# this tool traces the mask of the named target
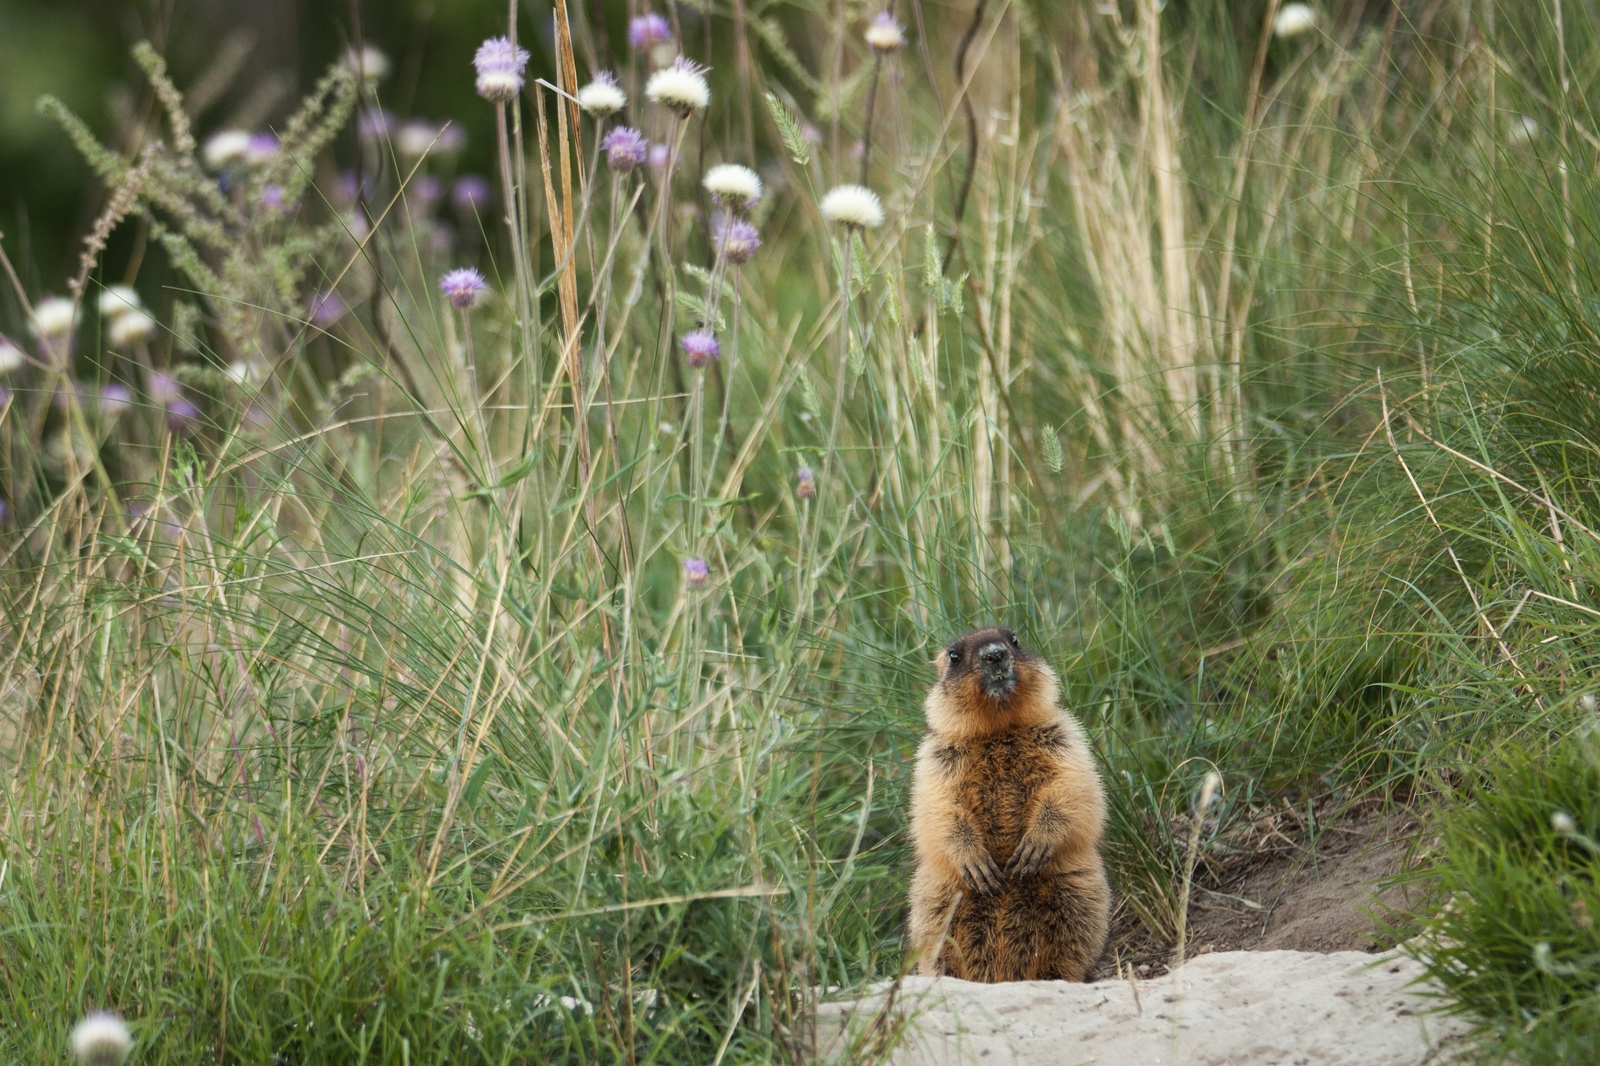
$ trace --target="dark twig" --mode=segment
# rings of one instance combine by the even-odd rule
[[[957,196],[951,233],[951,241],[941,264],[941,273],[947,272],[959,242],[959,235],[976,167],[978,143],[978,130],[976,113],[969,93],[965,91],[966,62],[969,50],[980,28],[986,11],[988,0],[977,0],[971,21],[957,50],[955,62],[955,77],[967,125],[967,164]]]

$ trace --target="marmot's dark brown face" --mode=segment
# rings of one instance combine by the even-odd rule
[[[966,633],[947,648],[940,663],[941,684],[949,691],[975,690],[998,705],[1005,703],[1033,677],[1038,657],[1022,647],[1013,631],[1004,627],[991,627]]]

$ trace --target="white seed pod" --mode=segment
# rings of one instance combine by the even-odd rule
[[[607,116],[620,111],[627,105],[627,95],[610,72],[600,72],[591,82],[580,89],[576,95],[579,106],[586,113],[597,116]]]
[[[761,198],[764,189],[760,178],[751,168],[737,164],[718,164],[708,170],[703,181],[704,187],[719,205],[746,211],[754,208]]]
[[[130,309],[111,319],[107,328],[107,340],[113,348],[121,348],[147,340],[156,333],[157,321],[143,309]]]
[[[57,296],[45,296],[34,305],[34,327],[38,336],[45,339],[59,338],[70,334],[74,326],[74,307],[72,301]]]
[[[845,184],[834,187],[822,199],[819,206],[825,219],[853,228],[876,228],[884,222],[884,214],[880,198],[868,188],[854,184]]]
[[[251,134],[246,130],[228,129],[212,134],[205,142],[202,149],[202,158],[206,166],[213,170],[220,170],[229,164],[243,160],[251,149]]]
[[[1550,821],[1553,830],[1564,836],[1569,836],[1577,832],[1577,824],[1572,815],[1563,811],[1556,811],[1551,816]]]
[[[864,33],[864,40],[873,51],[881,55],[896,51],[905,44],[904,29],[887,10],[878,14],[869,24]]]
[[[645,94],[648,99],[677,112],[685,117],[692,112],[707,107],[710,101],[710,90],[703,67],[681,56],[671,65],[655,72],[646,83]]]
[[[132,1047],[132,1037],[125,1023],[116,1015],[105,1012],[95,1012],[82,1019],[72,1030],[69,1040],[72,1055],[78,1063],[96,1066],[114,1066],[124,1061]]]
[[[393,66],[388,56],[376,46],[370,43],[364,43],[359,49],[352,45],[346,52],[342,61],[343,66],[361,80],[372,81],[380,81],[387,77]]]
[[[1286,39],[1297,37],[1315,28],[1318,18],[1316,10],[1306,3],[1288,3],[1281,8],[1273,22],[1273,32],[1276,37]]]
[[[27,358],[20,348],[4,337],[0,335],[0,376],[17,371],[27,364]]]
[[[106,287],[100,292],[97,303],[99,313],[105,318],[114,318],[129,311],[143,309],[142,301],[136,290],[126,285],[112,285]]]

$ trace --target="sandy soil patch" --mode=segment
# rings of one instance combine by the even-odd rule
[[[1188,961],[1181,972],[1146,981],[1109,979],[1092,983],[1032,982],[986,985],[949,979],[907,978],[885,1012],[886,985],[859,1001],[823,1005],[818,1018],[824,1045],[836,1059],[847,1059],[847,1048],[878,1025],[877,1036],[899,1029],[903,1037],[890,1061],[905,1066],[953,1066],[958,1063],[1025,1066],[1156,1066],[1419,1066],[1450,1061],[1467,1027],[1463,1021],[1436,1014],[1428,986],[1416,984],[1422,968],[1404,956],[1280,951],[1218,952]]]

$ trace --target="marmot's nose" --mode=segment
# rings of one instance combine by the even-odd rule
[[[1001,664],[1010,657],[1010,651],[1003,643],[993,642],[980,649],[979,656],[982,661],[987,664]]]

